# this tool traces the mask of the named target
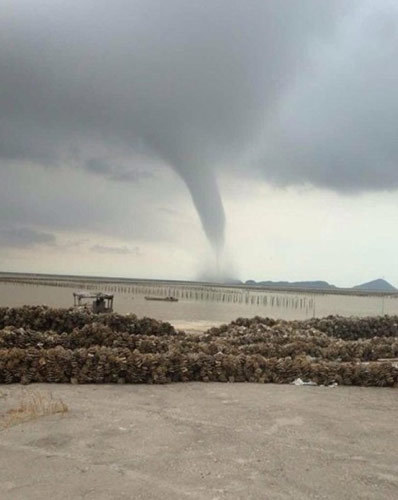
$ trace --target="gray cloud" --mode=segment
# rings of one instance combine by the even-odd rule
[[[207,235],[215,247],[222,247],[225,217],[217,185],[216,168],[238,159],[250,149],[258,146],[264,128],[276,114],[284,95],[311,64],[311,49],[326,40],[334,40],[336,27],[348,12],[357,8],[358,1],[332,0],[328,2],[281,0],[217,0],[210,2],[188,2],[184,0],[120,0],[110,3],[104,0],[51,1],[4,1],[0,21],[0,158],[24,160],[50,166],[66,163],[87,167],[93,160],[116,164],[121,157],[128,168],[128,160],[134,153],[145,154],[174,168],[187,184]],[[135,180],[136,174],[126,171],[118,176],[120,180]],[[272,160],[283,162],[276,151],[269,155]],[[109,177],[110,171],[105,168],[102,174]]]
[[[398,77],[398,3],[387,0],[377,2],[363,3],[363,7],[341,24],[337,39],[314,49],[312,71],[301,75],[299,82],[287,93],[284,103],[280,107],[276,118],[267,128],[265,152],[260,166],[267,178],[278,184],[308,183],[345,192],[362,191],[393,190],[398,188],[398,101],[396,97]]]
[[[121,255],[132,254],[139,255],[140,251],[139,247],[130,248],[126,246],[116,247],[117,246],[95,245],[91,247],[91,251],[98,253],[105,254],[112,254]]]
[[[99,158],[90,158],[85,164],[85,169],[89,172],[100,175],[104,176],[114,181],[125,182],[130,182],[135,183],[145,179],[153,178],[153,174],[151,172],[133,169],[126,169],[125,167],[117,166],[112,165],[103,159]]]
[[[181,217],[177,214],[162,214],[159,210],[159,206],[167,205],[169,199],[178,196],[182,182],[167,169],[155,171],[154,177],[145,180],[145,184],[138,182],[123,183],[110,181],[108,177],[102,178],[98,175],[92,175],[84,169],[67,168],[51,169],[44,167],[33,168],[29,165],[10,165],[2,164],[0,168],[0,227],[21,227],[42,228],[51,233],[63,232],[62,241],[67,239],[80,240],[95,235],[125,241],[128,245],[130,241],[141,242],[157,242],[174,241],[180,236],[173,228]],[[166,184],[168,191],[164,193]]]
[[[0,228],[0,247],[13,248],[29,248],[38,245],[48,245],[52,246],[56,244],[56,239],[54,235],[49,233],[38,231],[25,227],[18,228]]]

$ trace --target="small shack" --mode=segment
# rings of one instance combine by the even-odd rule
[[[97,293],[73,293],[74,299],[74,307],[79,308],[89,308],[88,300],[93,299],[91,306],[92,313],[109,313],[113,312],[113,300],[114,296],[109,294],[105,294],[101,292]]]

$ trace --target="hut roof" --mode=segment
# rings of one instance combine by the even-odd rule
[[[113,294],[107,294],[100,292],[96,293],[92,293],[86,292],[78,293],[74,292],[73,294],[75,297],[82,298],[91,298],[96,299],[100,298],[107,299],[111,299],[114,297]]]

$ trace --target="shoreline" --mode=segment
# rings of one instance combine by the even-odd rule
[[[148,279],[132,278],[110,277],[88,276],[64,275],[58,275],[35,273],[22,273],[0,272],[0,282],[9,283],[39,284],[48,286],[74,286],[79,283],[90,284],[100,284],[132,285],[183,286],[198,290],[207,290],[215,288],[219,288],[253,292],[271,292],[296,293],[312,295],[345,295],[363,297],[398,297],[398,292],[370,291],[357,290],[349,288],[326,289],[298,287],[269,286],[238,284],[234,284],[211,282],[203,282],[183,280]],[[62,283],[62,285],[57,285],[56,282]]]

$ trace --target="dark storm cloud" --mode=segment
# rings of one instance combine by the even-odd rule
[[[212,1],[144,0],[17,1],[0,2],[0,157],[13,160],[26,160],[44,165],[72,164],[114,180],[136,182],[144,172],[129,164],[129,159],[137,154],[163,162],[176,170],[188,187],[206,233],[215,246],[222,246],[225,220],[223,207],[217,184],[216,168],[233,163],[249,151],[253,156],[265,146],[261,167],[269,179],[279,183],[309,182],[329,186],[368,189],[398,186],[397,149],[394,132],[397,128],[396,74],[396,9],[393,2],[294,0],[216,0]]]
[[[34,230],[34,229],[24,227],[16,228],[0,228],[0,247],[13,248],[29,248],[38,245],[48,245],[52,246],[56,244],[56,239],[54,235],[49,233]]]

